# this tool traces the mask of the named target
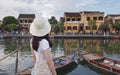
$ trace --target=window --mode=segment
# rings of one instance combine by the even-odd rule
[[[71,30],[71,26],[69,26],[68,25],[67,30]]]
[[[96,21],[97,19],[97,17],[92,17],[94,18],[92,19]]]
[[[90,21],[90,17],[87,17],[87,21]]]
[[[25,23],[27,23],[27,20],[25,20]]]
[[[32,20],[29,20],[29,23],[32,23]]]
[[[73,30],[77,30],[77,26],[73,26]]]
[[[23,23],[22,19],[21,21],[20,19],[20,23]]]
[[[72,18],[72,21],[75,21],[75,18]]]
[[[80,21],[82,19],[78,18],[77,17],[77,21]]]
[[[86,30],[90,30],[90,26],[86,26]]]
[[[99,19],[101,22],[103,20],[103,16],[100,16]]]
[[[70,18],[67,18],[67,21],[70,21]]]

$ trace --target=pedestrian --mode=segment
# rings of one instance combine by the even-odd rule
[[[51,25],[49,24],[48,20],[42,17],[36,17],[30,27],[30,32],[32,35],[31,41],[30,42],[32,55],[35,62],[34,63],[34,67],[32,69],[31,75],[57,75],[56,72],[53,61],[51,55],[51,50],[52,44],[49,39],[49,33],[51,29]]]

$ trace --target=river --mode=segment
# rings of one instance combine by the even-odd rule
[[[51,40],[53,44],[52,51],[51,49],[52,55],[53,57],[57,57],[65,55],[69,55],[73,54],[73,52],[82,48],[84,50],[88,52],[97,54],[103,56],[109,57],[118,60],[120,60],[120,40],[118,39],[96,39],[74,38],[62,38],[57,39],[51,38]],[[17,71],[20,71],[24,69],[33,64],[33,60],[32,60],[30,48],[29,41],[31,39],[22,39],[14,38],[10,38],[8,39],[0,39],[0,59],[6,56],[13,51],[16,50],[17,47],[22,47],[18,53],[18,66]],[[108,75],[107,73],[98,69],[93,67],[83,60],[82,59],[78,61],[76,61],[78,65],[74,65],[72,69],[68,72],[63,75]],[[15,65],[16,61],[16,55],[17,55],[16,53],[1,61],[0,62],[0,75],[14,75],[15,73],[15,69],[16,69]]]

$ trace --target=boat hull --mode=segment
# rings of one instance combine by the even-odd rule
[[[106,64],[105,63],[101,62],[101,60],[103,57],[100,56],[100,57],[98,57],[98,59],[97,58],[96,59],[93,58],[94,57],[94,55],[93,56],[91,56],[92,58],[90,59],[90,56],[89,57],[84,57],[87,56],[87,54],[86,55],[82,55],[82,58],[89,63],[91,65],[105,71],[110,74],[109,75],[120,75],[120,68],[119,69],[114,68],[113,66]],[[95,60],[99,60],[99,62]],[[109,58],[108,58],[109,59]],[[99,59],[100,59],[100,60]],[[115,69],[115,70],[114,69]],[[114,70],[114,71],[113,71]]]

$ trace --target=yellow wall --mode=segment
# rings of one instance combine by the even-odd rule
[[[65,25],[64,23],[65,31],[64,30],[65,33],[69,32],[78,33],[79,27],[79,25],[74,23],[69,24],[71,23],[66,23]],[[72,29],[71,30],[67,30],[67,28],[69,25]],[[73,30],[74,25],[75,26],[77,26],[77,30]]]
[[[98,13],[86,13],[88,14],[82,13],[82,20],[84,23],[84,31],[86,32],[90,32],[90,30],[86,30],[86,26],[91,26],[89,25],[88,24],[87,17],[90,17],[90,20],[93,20],[93,17],[97,17],[96,23],[97,29],[97,30],[93,30],[93,32],[96,32],[98,29],[102,22],[103,24],[104,22],[104,14]],[[98,20],[98,17],[101,17],[99,16],[103,16],[103,20],[102,21]]]
[[[69,32],[73,32],[74,34],[74,32],[78,33],[79,29],[79,24],[77,23],[72,23],[72,19],[73,18],[80,18],[82,22],[83,20],[84,24],[83,30],[86,32],[90,32],[92,30],[86,30],[86,26],[91,26],[89,25],[88,24],[87,17],[90,17],[90,20],[93,20],[93,17],[97,17],[96,23],[97,29],[97,30],[93,30],[93,32],[95,32],[99,30],[98,29],[102,22],[103,24],[104,22],[104,13],[99,12],[95,13],[97,12],[93,13],[95,12],[91,13],[86,13],[82,12],[81,14],[80,12],[81,16],[76,17],[68,17],[64,16],[65,18],[65,24],[64,22],[65,32],[64,30],[65,33]],[[73,26],[77,26],[77,30],[72,30],[74,29],[68,30],[67,31],[67,27],[70,26],[73,28]],[[71,23],[67,23],[67,18],[70,18],[70,21]],[[101,17],[102,16],[103,18],[103,20],[98,20],[100,16]]]

